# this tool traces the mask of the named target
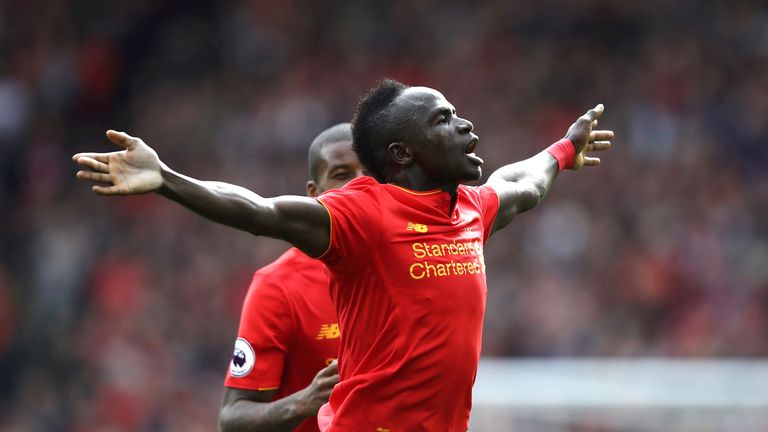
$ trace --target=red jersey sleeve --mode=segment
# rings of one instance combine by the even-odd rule
[[[492,187],[487,185],[483,185],[478,187],[468,187],[466,189],[470,196],[476,203],[481,213],[484,229],[483,238],[483,242],[487,241],[490,235],[499,207],[499,200],[498,195]]]
[[[381,232],[381,213],[378,209],[377,188],[371,183],[376,181],[369,177],[359,177],[340,189],[328,191],[317,198],[329,213],[331,221],[331,233],[329,246],[325,253],[318,258],[329,266],[359,267],[370,262]]]
[[[289,305],[284,293],[274,280],[256,271],[245,299],[241,315],[241,319],[232,359],[225,383],[226,386],[250,390],[269,390],[276,389],[280,386],[287,349],[295,324]]]

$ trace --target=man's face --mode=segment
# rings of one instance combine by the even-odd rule
[[[314,197],[328,190],[340,188],[353,179],[363,175],[363,169],[353,150],[351,141],[343,141],[325,145],[321,150],[317,183],[310,181],[307,186],[309,195]]]
[[[473,126],[471,122],[456,115],[456,110],[441,93],[433,89],[424,87],[412,87],[405,90],[394,102],[391,113],[396,120],[406,125],[405,143],[412,152],[414,162],[429,179],[437,183],[460,183],[479,179],[482,175],[481,166],[483,161],[473,153],[479,139],[472,131]]]

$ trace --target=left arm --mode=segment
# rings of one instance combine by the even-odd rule
[[[277,400],[273,401],[275,390],[265,391],[257,391],[227,387],[219,414],[218,424],[221,432],[255,431],[266,432],[292,431],[304,420],[316,416],[321,406],[328,401],[332,389],[339,381],[338,366],[335,361],[318,372],[309,386],[297,392]]]
[[[516,215],[534,208],[547,193],[562,167],[576,170],[584,166],[595,166],[600,164],[600,158],[586,157],[585,152],[604,150],[610,148],[613,131],[605,130],[592,131],[604,111],[603,105],[599,105],[582,115],[569,129],[565,137],[573,145],[574,157],[564,161],[561,156],[560,161],[547,149],[528,159],[502,167],[491,174],[487,183],[496,191],[499,197],[499,209],[492,229],[493,233],[507,226]]]
[[[542,151],[531,158],[502,167],[495,171],[489,178],[487,184],[495,190],[499,198],[499,209],[492,228],[492,234],[507,226],[516,215],[534,208],[543,198],[547,193],[558,173],[558,161],[546,151]]]

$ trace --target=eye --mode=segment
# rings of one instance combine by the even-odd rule
[[[333,177],[334,179],[341,180],[347,179],[351,177],[351,173],[347,172],[339,172],[333,175]]]
[[[438,119],[437,124],[447,124],[448,122],[448,117],[446,116],[440,116]]]

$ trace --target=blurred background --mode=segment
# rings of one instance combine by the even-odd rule
[[[600,168],[562,173],[546,202],[491,239],[485,252],[489,290],[483,353],[488,358],[765,358],[768,354],[768,23],[768,6],[762,1],[490,1],[486,2],[430,1],[154,1],[0,0],[0,431],[213,431],[242,302],[252,271],[277,257],[288,246],[214,225],[158,197],[104,198],[92,194],[85,183],[76,183],[71,155],[79,151],[112,151],[103,134],[110,127],[142,137],[175,169],[199,178],[234,182],[268,195],[305,193],[307,147],[318,131],[351,118],[358,96],[385,76],[440,89],[479,133],[486,176],[500,166],[532,155],[560,137],[579,114],[598,103],[607,105],[601,125],[618,133]],[[600,423],[516,430],[620,430],[608,420]],[[492,421],[477,431],[493,430]]]

